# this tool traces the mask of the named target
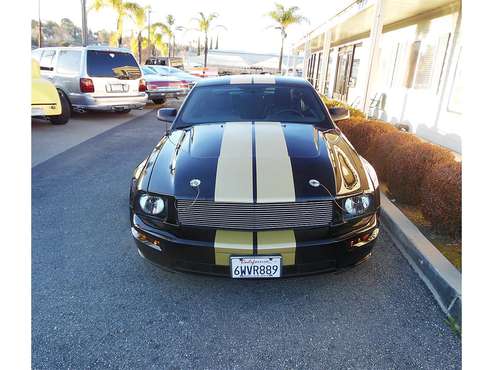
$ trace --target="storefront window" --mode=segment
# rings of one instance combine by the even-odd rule
[[[447,110],[456,113],[463,113],[463,99],[464,83],[462,71],[461,58],[461,51],[459,51],[459,55],[456,66],[455,71],[452,88],[451,89]]]

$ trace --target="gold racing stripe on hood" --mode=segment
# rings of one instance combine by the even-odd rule
[[[230,262],[229,257],[232,255],[253,255],[253,232],[234,231],[224,230],[217,230],[215,236],[214,248],[215,256],[215,264],[220,265],[229,266]]]
[[[229,122],[224,125],[222,141],[217,166],[215,188],[215,202],[221,202],[253,203],[253,175],[252,142],[252,125],[246,122]]]
[[[295,192],[292,167],[284,135],[283,129],[280,122],[255,122],[256,171],[257,193],[257,203],[284,202],[295,202]]]
[[[271,255],[282,254],[282,266],[295,265],[296,244],[295,235],[293,230],[281,230],[279,231],[263,231],[257,233],[257,251],[258,255]]]

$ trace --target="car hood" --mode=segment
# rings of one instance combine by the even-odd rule
[[[370,189],[369,181],[364,167],[359,156],[343,135],[337,130],[322,130],[313,125],[302,123],[260,122],[227,122],[196,125],[185,129],[175,130],[167,137],[163,138],[150,157],[146,173],[141,182],[142,188],[150,192],[174,196],[178,199],[188,199],[213,200],[219,202],[256,202],[260,203],[301,201],[327,199],[327,197],[347,195]],[[200,185],[196,187],[191,186],[191,180],[199,180]]]

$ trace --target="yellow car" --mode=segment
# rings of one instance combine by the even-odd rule
[[[32,91],[31,114],[32,117],[44,117],[50,120],[53,124],[57,125],[66,124],[70,118],[71,110],[70,105],[65,97],[60,95],[60,94],[54,85],[49,81],[41,77],[39,63],[34,59],[32,59]]]

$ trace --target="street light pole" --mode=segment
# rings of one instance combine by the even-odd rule
[[[42,46],[42,27],[40,13],[40,1],[42,0],[38,0],[38,47],[41,48]]]
[[[87,19],[86,0],[81,0],[82,12],[82,46],[87,46],[87,41],[88,43],[87,36],[88,38],[87,25]]]

